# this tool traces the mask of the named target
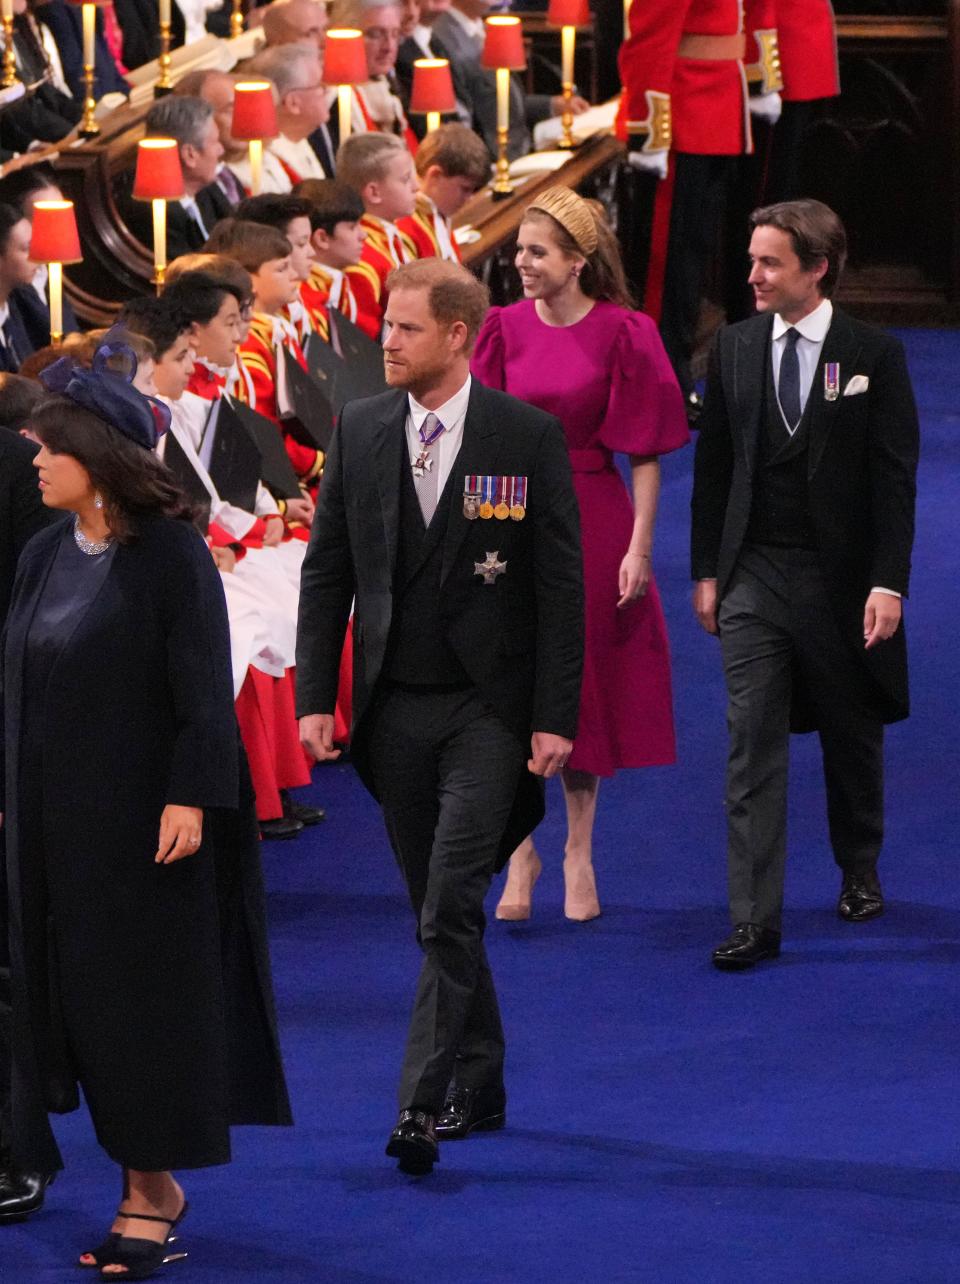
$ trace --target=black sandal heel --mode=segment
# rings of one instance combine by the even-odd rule
[[[138,1220],[166,1224],[169,1230],[164,1240],[160,1242],[122,1235],[118,1235],[106,1260],[100,1262],[100,1278],[106,1281],[136,1281],[148,1279],[163,1265],[185,1259],[187,1252],[169,1253],[168,1249],[175,1241],[174,1231],[189,1211],[189,1202],[185,1199],[177,1218],[169,1219],[151,1215],[124,1214],[130,1220]],[[106,1271],[107,1266],[122,1266],[124,1270],[118,1272]]]

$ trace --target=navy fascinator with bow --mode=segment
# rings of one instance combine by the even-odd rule
[[[166,405],[140,392],[132,384],[138,365],[136,354],[125,341],[123,327],[114,327],[105,336],[94,357],[91,370],[78,365],[66,355],[39,373],[39,379],[49,392],[65,396],[96,415],[141,447],[152,451],[169,427],[171,415]],[[108,363],[124,363],[122,370]]]

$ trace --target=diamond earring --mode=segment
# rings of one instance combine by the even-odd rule
[[[102,496],[97,492],[94,498],[94,505],[96,509],[100,510],[104,507]]]

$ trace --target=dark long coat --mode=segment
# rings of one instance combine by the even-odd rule
[[[915,481],[919,446],[917,413],[902,345],[896,338],[835,310],[812,384],[809,428],[808,507],[831,607],[844,637],[872,677],[877,716],[888,723],[906,717],[909,709],[905,628],[868,652],[863,645],[863,613],[868,594],[876,586],[908,595],[914,526]],[[703,414],[699,422],[692,507],[691,571],[694,579],[717,578],[718,597],[722,599],[746,537],[752,503],[761,428],[762,392],[766,381],[773,317],[762,314],[720,331],[712,359]],[[833,401],[825,397],[824,368],[837,362],[841,394]],[[797,693],[793,719],[795,730],[809,730],[810,716],[801,692]],[[844,391],[854,375],[867,376],[867,391],[847,396]]]
[[[21,1167],[52,1170],[61,1162],[48,1130],[34,1126],[39,1107],[61,1112],[76,1108],[81,1085],[101,1144],[117,1163],[145,1171],[227,1162],[230,1122],[287,1123],[289,1113],[276,1039],[255,834],[237,808],[241,779],[230,673],[228,625],[222,587],[206,548],[191,525],[165,518],[148,518],[130,544],[120,545],[97,596],[75,621],[50,671],[45,690],[26,708],[22,694],[32,686],[24,669],[27,636],[64,528],[61,522],[33,538],[21,558],[8,621],[4,661],[6,814],[14,1009],[14,1153]],[[203,842],[197,854],[168,866],[154,864],[160,817],[167,803],[205,808]],[[41,771],[20,774],[21,747],[41,734]]]
[[[489,707],[526,743],[534,730],[575,737],[583,662],[583,589],[579,515],[562,428],[556,418],[473,379],[453,481],[456,488],[445,528],[430,531],[443,542],[440,608],[450,646]],[[331,446],[302,575],[297,650],[297,713],[333,713],[344,633],[354,596],[352,760],[365,784],[374,790],[368,763],[365,716],[386,657],[392,618],[399,540],[401,467],[406,451],[407,393],[394,391],[346,404]],[[462,507],[462,478],[476,474],[528,478],[526,517],[521,521],[467,520]],[[500,853],[501,865],[544,816],[543,781],[524,771]],[[494,549],[508,567],[492,586],[484,585],[474,568]]]

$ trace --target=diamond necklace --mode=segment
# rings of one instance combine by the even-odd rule
[[[89,556],[101,554],[109,548],[113,542],[113,536],[109,535],[105,540],[97,541],[91,541],[84,535],[80,527],[80,521],[79,514],[76,514],[74,524],[74,538],[77,546],[81,552]]]

